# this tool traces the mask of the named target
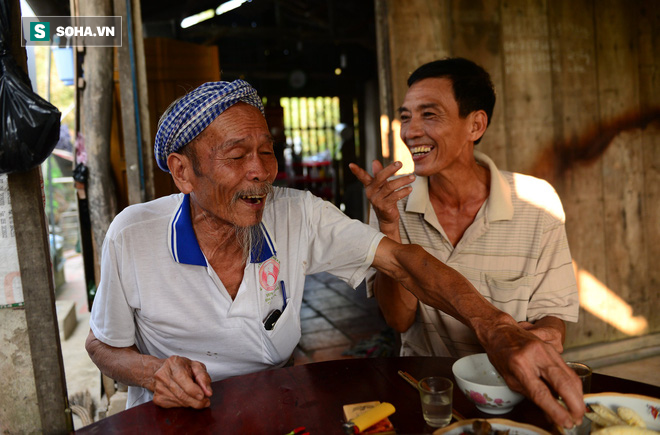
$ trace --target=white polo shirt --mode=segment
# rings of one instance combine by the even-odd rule
[[[564,225],[565,217],[559,198],[550,184],[543,180],[522,174],[498,170],[494,162],[483,153],[474,150],[475,159],[490,170],[490,194],[456,246],[452,245],[439,222],[429,198],[427,177],[417,177],[410,195],[397,203],[401,217],[399,225],[402,243],[417,243],[434,256],[466,277],[486,299],[499,309],[510,314],[518,321],[535,321],[546,316],[554,316],[566,321],[577,322],[579,305],[576,281]],[[415,323],[401,335],[401,356],[446,356],[459,357],[483,351],[473,331],[457,320],[441,311],[419,302]],[[378,229],[378,222],[372,209],[370,224]],[[372,291],[374,271],[368,279],[368,291]]]
[[[162,358],[177,354],[204,363],[213,381],[284,365],[292,353],[301,336],[299,316],[306,274],[328,271],[355,287],[363,280],[383,235],[365,224],[347,217],[333,205],[306,192],[276,187],[267,201],[261,226],[264,243],[254,244],[236,298],[232,300],[221,281],[202,253],[192,228],[188,195],[179,194],[128,207],[118,215],[110,226],[103,245],[100,284],[93,303],[90,326],[97,339],[113,347],[137,346],[140,352]],[[130,386],[127,408],[151,400],[153,395],[145,389]],[[282,314],[272,330],[265,330],[263,320],[275,309],[283,310]],[[286,308],[284,303],[282,286],[286,293]]]

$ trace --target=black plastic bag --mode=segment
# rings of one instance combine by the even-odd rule
[[[0,173],[24,172],[38,166],[49,156],[59,140],[61,114],[57,108],[33,92],[27,75],[18,65],[10,53],[10,19],[9,2],[1,1],[0,7],[0,94],[2,122],[0,122]],[[13,33],[20,36],[20,30]]]

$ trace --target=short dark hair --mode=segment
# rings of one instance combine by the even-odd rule
[[[487,115],[487,125],[490,124],[496,97],[494,87],[488,72],[475,63],[465,58],[456,57],[438,60],[422,65],[413,72],[408,79],[407,83],[409,87],[421,80],[428,78],[447,78],[452,82],[453,92],[458,105],[460,118],[465,118],[471,113],[478,110],[484,110]],[[479,142],[481,137],[475,143]]]

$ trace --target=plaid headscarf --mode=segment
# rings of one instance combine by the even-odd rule
[[[167,165],[167,158],[171,152],[177,152],[196,137],[224,111],[241,100],[259,109],[264,115],[264,110],[261,100],[256,91],[249,83],[239,79],[232,82],[219,81],[206,83],[197,88],[184,96],[172,106],[158,128],[155,140],[154,155],[158,165],[163,171],[169,172]]]

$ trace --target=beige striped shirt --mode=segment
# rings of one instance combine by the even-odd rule
[[[482,153],[474,151],[476,161],[490,169],[491,179],[490,194],[456,246],[452,246],[437,218],[429,199],[427,177],[419,177],[414,181],[412,193],[398,203],[400,214],[400,230],[402,242],[420,244],[431,254],[466,277],[487,300],[519,321],[534,321],[549,315],[568,321],[577,322],[579,305],[576,281],[564,226],[565,218],[559,197],[548,182],[530,176],[498,170],[492,160]],[[457,320],[425,304],[419,303],[415,323],[401,337],[401,356],[448,356],[457,357],[483,351],[472,331]],[[367,279],[368,293],[372,293],[374,270]],[[372,209],[370,224],[377,228],[378,224]]]

